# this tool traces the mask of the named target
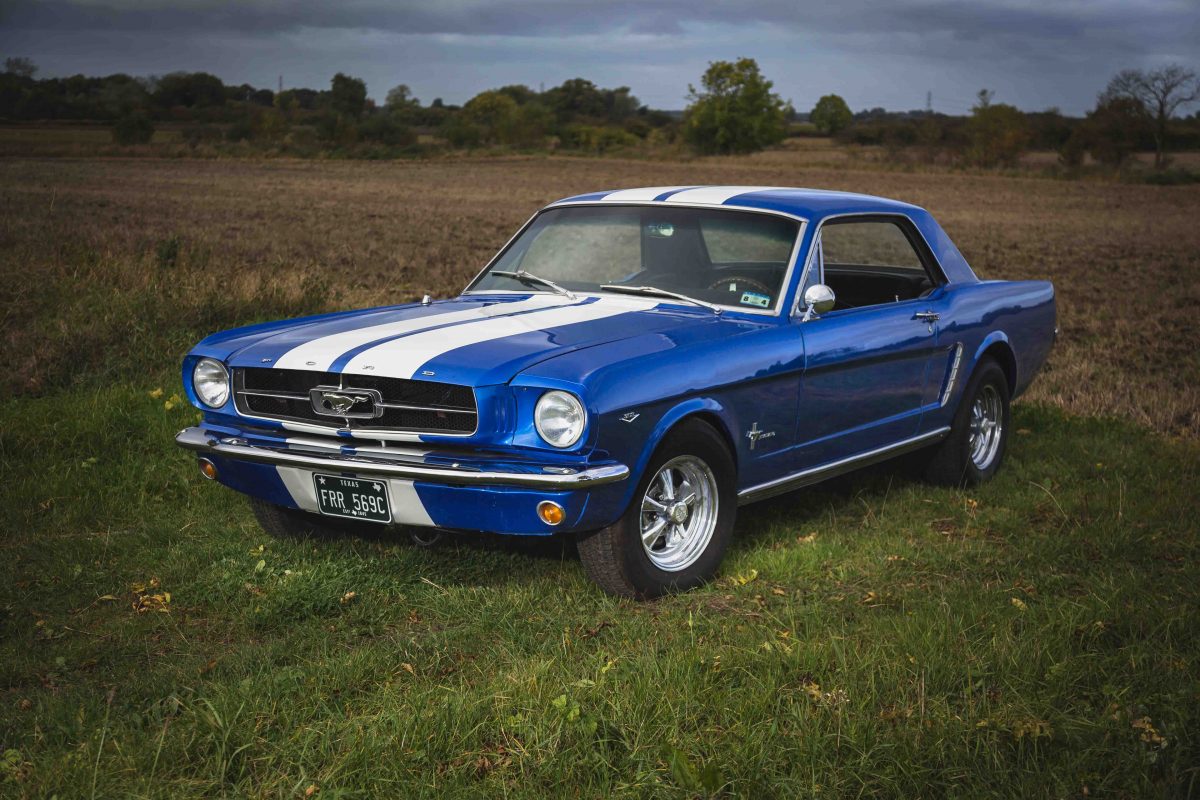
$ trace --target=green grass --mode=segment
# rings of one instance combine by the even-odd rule
[[[902,467],[879,468],[741,511],[735,542],[717,583],[682,596],[642,605],[609,599],[590,586],[571,550],[554,543],[525,554],[488,543],[424,553],[393,537],[300,543],[267,541],[239,496],[203,480],[170,436],[198,413],[149,396],[163,376],[141,384],[0,401],[0,797],[290,797],[367,797],[474,796],[837,797],[841,796],[1200,797],[1200,666],[1197,491],[1200,450],[1116,421],[1073,418],[1043,407],[1017,406],[1009,460],[996,480],[973,493],[936,489],[906,480]]]

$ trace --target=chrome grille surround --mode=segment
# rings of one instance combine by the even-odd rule
[[[248,417],[293,422],[353,432],[374,433],[412,433],[452,436],[470,436],[478,429],[478,410],[474,392],[470,387],[428,381],[315,371],[249,367],[233,369],[233,382],[235,406],[239,414]],[[371,416],[335,416],[314,409],[313,400],[316,389],[327,390],[342,389],[370,396],[376,406]]]

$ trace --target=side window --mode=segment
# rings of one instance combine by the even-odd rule
[[[852,220],[829,222],[822,227],[821,234],[824,279],[837,296],[837,309],[868,306],[917,298],[935,285],[924,265],[922,259],[903,229],[895,222],[877,219],[856,221]]]

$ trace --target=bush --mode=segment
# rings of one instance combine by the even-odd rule
[[[213,125],[201,124],[187,126],[183,129],[181,134],[184,141],[193,149],[203,144],[215,143],[222,138],[222,133],[220,128]]]
[[[579,150],[599,154],[618,149],[637,146],[640,142],[637,136],[620,128],[585,125],[570,125],[563,129],[561,140],[563,148]]]
[[[409,147],[417,142],[417,134],[411,127],[400,122],[393,113],[380,113],[369,117],[358,126],[358,131],[362,140],[376,143],[395,148]]]
[[[454,148],[473,148],[479,146],[484,137],[484,131],[481,126],[465,119],[462,114],[453,114],[443,123],[439,130],[440,134]]]
[[[141,112],[134,112],[119,118],[115,123],[112,130],[112,137],[114,142],[123,146],[146,144],[150,142],[155,132],[154,126],[148,116]]]
[[[234,143],[249,140],[253,134],[253,128],[251,120],[247,117],[243,117],[234,121],[225,131],[225,137],[228,142]]]

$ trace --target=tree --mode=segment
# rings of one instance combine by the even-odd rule
[[[1133,69],[1123,70],[1111,79],[1101,98],[1101,103],[1119,97],[1126,97],[1140,102],[1154,120],[1155,168],[1160,169],[1166,165],[1166,142],[1168,121],[1180,107],[1200,99],[1200,82],[1194,72],[1176,63],[1149,72]]]
[[[419,105],[419,100],[413,96],[410,87],[405,84],[399,84],[388,91],[385,101],[385,107],[391,110],[396,110],[405,109],[411,106]]]
[[[967,159],[978,166],[989,167],[1014,164],[1030,140],[1029,124],[1024,114],[1012,105],[991,103],[993,93],[985,89],[978,93],[978,100],[967,123],[968,150]]]
[[[771,92],[773,83],[762,76],[755,59],[743,58],[735,62],[723,61],[711,62],[701,80],[702,92],[689,85],[688,98],[691,102],[684,116],[684,135],[696,150],[708,153],[749,153],[782,141],[786,133],[785,120],[785,105],[778,95]]]
[[[330,108],[336,113],[357,120],[361,117],[366,107],[367,92],[365,82],[339,72],[332,78],[329,96]]]
[[[1108,99],[1101,98],[1096,107],[1072,135],[1064,149],[1063,158],[1069,164],[1076,154],[1086,150],[1095,160],[1110,167],[1119,168],[1136,152],[1143,141],[1153,135],[1153,120],[1143,105],[1133,98],[1116,96]]]
[[[175,72],[158,78],[154,94],[155,101],[160,105],[167,108],[182,106],[190,108],[220,106],[225,103],[225,87],[222,81],[214,75],[202,72],[191,73]]]
[[[819,132],[829,135],[835,134],[847,127],[852,121],[853,115],[843,98],[835,94],[831,94],[821,97],[810,113],[810,120],[815,126]]]
[[[33,78],[38,69],[32,60],[26,57],[7,57],[5,60],[5,68],[3,72],[25,78]]]
[[[462,113],[465,121],[479,127],[482,143],[506,143],[512,140],[517,121],[518,104],[511,96],[496,90],[490,90],[478,94],[464,105]]]

